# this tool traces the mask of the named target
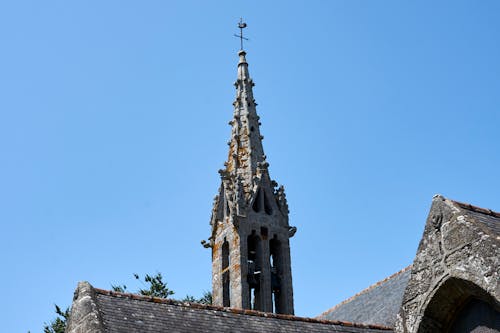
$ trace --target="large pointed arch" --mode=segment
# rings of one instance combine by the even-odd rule
[[[457,278],[452,277],[445,280],[436,291],[433,295],[426,308],[421,322],[418,329],[417,333],[456,333],[475,332],[476,329],[487,328],[500,330],[500,304],[489,294],[484,290],[472,282]]]

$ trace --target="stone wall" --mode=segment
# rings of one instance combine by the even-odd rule
[[[101,317],[95,301],[95,292],[92,286],[87,282],[79,282],[79,283],[74,295],[71,311],[66,330],[65,333],[104,333],[104,330]]]
[[[396,332],[414,333],[419,332],[444,332],[458,309],[467,299],[474,297],[485,301],[498,309],[500,296],[499,275],[500,247],[498,235],[493,235],[477,221],[473,219],[467,210],[461,207],[456,203],[441,196],[435,196],[432,205],[413,265],[409,282],[404,294],[402,307],[398,316],[395,328]]]

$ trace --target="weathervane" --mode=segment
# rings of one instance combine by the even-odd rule
[[[243,40],[250,40],[247,38],[243,37],[243,29],[247,27],[247,24],[243,22],[242,18],[240,18],[240,20],[238,24],[238,28],[240,29],[240,35],[234,34],[234,36],[240,38],[241,48],[242,51],[243,49]]]

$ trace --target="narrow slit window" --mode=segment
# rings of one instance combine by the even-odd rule
[[[251,235],[247,238],[247,248],[248,271],[247,278],[249,290],[249,304],[247,304],[249,309],[258,310],[263,310],[261,296],[261,282],[260,280],[261,276],[262,254],[261,241],[255,230],[253,230]]]
[[[269,245],[270,251],[270,255],[269,262],[271,274],[271,289],[273,305],[273,312],[278,313],[284,313],[284,301],[283,297],[281,281],[282,269],[282,261],[281,244],[275,235],[273,239],[271,239]]]
[[[264,210],[267,215],[272,215],[272,208],[268,197],[264,193]]]
[[[222,248],[222,271],[223,293],[223,307],[230,307],[230,272],[229,267],[230,263],[229,244],[225,239]]]

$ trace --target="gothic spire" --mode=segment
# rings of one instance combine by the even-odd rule
[[[224,169],[219,171],[221,176],[221,185],[215,198],[210,222],[211,228],[211,235],[207,241],[202,241],[203,246],[212,249],[212,278],[214,305],[232,307],[287,314],[293,314],[293,293],[291,271],[289,238],[295,233],[296,228],[289,226],[287,200],[282,186],[277,189],[277,183],[270,179],[259,128],[260,124],[253,95],[253,82],[249,73],[245,50],[239,50],[239,61],[237,67],[236,94],[233,117],[230,123],[232,127],[228,158]],[[240,29],[245,28],[240,21]]]
[[[249,74],[245,51],[241,50],[238,52],[239,58],[237,75],[237,79],[235,83],[236,91],[236,97],[233,104],[234,108],[233,118],[230,122],[232,129],[228,159],[226,163],[226,174],[234,176],[242,180],[245,192],[249,193],[252,187],[254,177],[257,176],[261,177],[268,165],[263,151],[262,138],[259,128],[260,124],[256,109],[256,104],[253,95],[253,88],[254,84]]]

